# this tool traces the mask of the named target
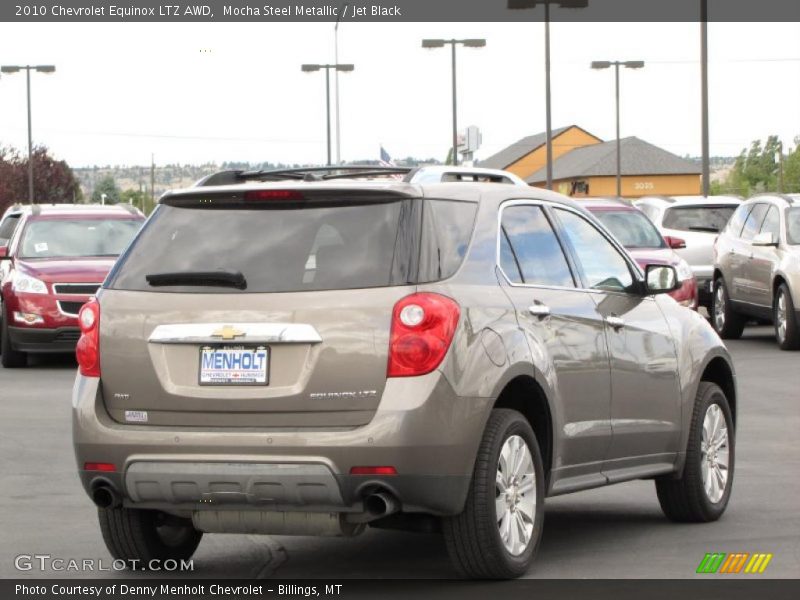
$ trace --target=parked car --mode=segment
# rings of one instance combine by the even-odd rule
[[[505,170],[476,167],[443,165],[432,165],[417,168],[410,171],[405,180],[411,183],[427,184],[434,183],[459,182],[483,182],[508,184],[528,187],[527,183],[515,174]]]
[[[697,279],[700,305],[705,306],[711,312],[713,277],[713,241],[743,200],[734,196],[716,196],[712,197],[694,196],[644,197],[634,202],[651,220],[680,257],[688,262]],[[675,242],[672,238],[678,238],[681,242]]]
[[[600,222],[569,198],[542,189],[481,183],[415,184],[393,181],[322,180],[319,169],[220,174],[212,185],[167,193],[92,301],[80,311],[79,371],[73,391],[73,444],[81,481],[98,508],[101,533],[112,556],[125,561],[191,557],[205,532],[353,536],[369,526],[443,531],[455,567],[469,577],[506,578],[525,574],[537,551],[543,528],[545,497],[636,479],[653,479],[664,514],[674,521],[712,522],[724,512],[731,492],[735,454],[736,388],[733,363],[706,319],[663,296],[681,286],[674,266],[648,263],[642,270]]]
[[[680,304],[695,310],[698,308],[698,291],[696,278],[687,262],[673,250],[650,220],[638,209],[631,204],[617,200],[581,200],[581,205],[590,211],[622,244],[643,269],[649,264],[668,264],[674,266],[682,286],[669,294]],[[685,244],[681,238],[671,238],[672,245],[676,248],[682,248]]]
[[[27,354],[73,352],[79,337],[78,314],[80,309],[97,291],[117,257],[128,244],[143,223],[144,217],[139,211],[126,205],[108,206],[86,205],[31,205],[19,207],[11,216],[18,221],[9,244],[0,246],[0,361],[5,368],[24,367],[27,363]]]
[[[0,246],[4,246],[7,245],[15,230],[22,212],[20,205],[15,205],[6,209],[6,210],[0,219]]]
[[[758,319],[774,323],[776,338],[781,349],[792,350],[800,348],[800,195],[786,195],[773,194],[757,196],[740,205],[714,245],[714,289],[713,324],[715,329],[724,339],[740,338],[747,320]]]

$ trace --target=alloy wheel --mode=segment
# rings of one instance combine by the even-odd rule
[[[714,318],[717,331],[722,331],[725,325],[725,295],[723,286],[720,281],[715,292],[714,303]]]
[[[722,498],[726,490],[729,472],[729,458],[728,431],[724,414],[718,404],[711,404],[708,408],[704,417],[703,424],[701,448],[701,467],[702,479],[706,495],[712,503],[718,503]]]
[[[776,330],[779,343],[783,343],[786,338],[787,330],[787,322],[786,299],[785,294],[781,291],[779,291],[776,304]]]
[[[536,475],[532,456],[527,444],[523,438],[517,435],[511,435],[503,444],[498,461],[496,479],[496,495],[495,504],[497,524],[501,539],[507,551],[514,556],[522,554],[528,546],[534,534],[536,507]]]

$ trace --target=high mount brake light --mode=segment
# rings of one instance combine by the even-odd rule
[[[456,330],[460,314],[460,306],[450,298],[435,293],[416,293],[405,297],[396,303],[393,311],[387,372],[388,377],[420,376],[429,373],[440,365],[450,346]]]
[[[97,300],[93,298],[82,307],[78,317],[81,335],[76,348],[76,356],[81,375],[89,377],[100,377],[99,336],[100,306]]]
[[[282,200],[284,201],[303,200],[304,198],[303,194],[296,190],[254,190],[246,191],[244,195],[244,201],[278,201]]]

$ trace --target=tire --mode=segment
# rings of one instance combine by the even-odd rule
[[[150,561],[156,560],[163,561],[170,559],[179,561],[188,559],[193,555],[201,540],[203,534],[194,528],[191,521],[168,515],[159,511],[151,510],[120,508],[100,508],[98,512],[99,523],[104,541],[109,551],[115,559],[126,561],[129,567],[137,570],[148,569]]]
[[[745,318],[734,310],[731,304],[728,292],[723,277],[718,277],[714,283],[714,293],[712,299],[712,308],[710,312],[711,324],[715,330],[722,339],[737,339],[741,337],[746,322]]]
[[[506,409],[495,409],[491,413],[480,444],[464,509],[459,515],[443,519],[442,525],[449,554],[456,569],[463,577],[487,579],[506,579],[519,577],[527,571],[534,559],[541,539],[544,515],[544,491],[545,483],[540,449],[534,433],[526,419],[517,411]],[[533,489],[526,492],[519,491],[516,483],[507,487],[510,496],[505,498],[496,482],[499,474],[506,485],[510,479],[499,471],[508,471],[505,460],[501,463],[501,451],[520,447],[519,442],[523,442],[531,462],[524,459],[522,471],[528,473],[527,482],[533,480]],[[514,551],[509,550],[506,544],[513,544],[514,538],[510,537],[504,542],[499,529],[505,524],[516,525],[521,522],[533,527],[526,534],[517,537]],[[504,518],[497,518],[500,510],[504,513]],[[513,503],[516,509],[511,512],[509,503]],[[531,500],[536,502],[531,508]]]
[[[0,312],[0,353],[0,363],[5,368],[18,368],[27,366],[27,354],[12,349],[11,345],[7,319],[4,305]]]
[[[724,393],[717,385],[709,382],[701,382],[697,393],[691,422],[684,469],[681,477],[668,476],[657,478],[655,483],[658,499],[662,509],[667,518],[676,522],[708,522],[717,520],[724,513],[730,498],[735,467],[735,433],[730,408]],[[726,429],[728,467],[726,480],[720,491],[708,491],[705,482],[709,480],[704,473],[713,480],[714,471],[706,460],[708,455],[704,450],[704,432],[706,417],[709,413],[718,415],[724,422]],[[721,446],[713,455],[722,462],[724,446]]]
[[[775,297],[773,310],[774,312],[774,322],[777,341],[781,350],[796,350],[800,348],[800,328],[789,288],[784,282],[778,288]]]

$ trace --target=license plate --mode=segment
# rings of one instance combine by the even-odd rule
[[[200,349],[200,374],[199,381],[200,385],[267,385],[269,369],[269,349],[264,346],[254,347],[232,346],[206,346]]]

